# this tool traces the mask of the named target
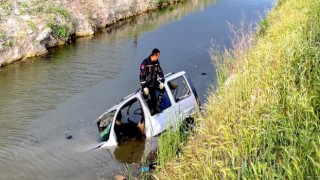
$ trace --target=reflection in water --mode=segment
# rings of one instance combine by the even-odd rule
[[[103,30],[93,37],[78,38],[74,44],[59,48],[55,48],[46,56],[22,61],[0,69],[0,179],[111,179],[123,169],[123,162],[137,162],[149,148],[142,142],[129,142],[118,147],[111,153],[104,151],[86,151],[99,142],[98,132],[94,123],[94,119],[117,101],[121,97],[136,90],[138,83],[138,65],[155,45],[162,50],[161,65],[165,68],[165,72],[185,70],[192,79],[200,95],[206,94],[209,86],[213,83],[215,78],[214,71],[207,50],[210,40],[213,36],[228,39],[225,21],[232,19],[239,22],[239,15],[244,10],[250,12],[254,10],[264,11],[264,6],[272,4],[272,0],[262,0],[257,3],[253,0],[240,0],[236,1],[226,0],[205,0],[201,1],[187,1],[182,4],[159,11],[147,13],[134,18],[122,21]],[[72,139],[65,138],[72,134]],[[199,75],[205,71],[206,76]]]
[[[142,157],[143,157],[145,149],[145,143],[146,143],[145,139],[141,139],[143,138],[139,139],[129,139],[127,140],[123,143],[115,148],[114,153],[115,159],[120,163],[136,163],[140,162]]]
[[[186,1],[158,11],[154,12],[148,12],[135,17],[123,20],[106,28],[101,30],[103,36],[107,34],[109,38],[126,37],[132,37],[139,36],[144,33],[154,31],[170,22],[174,21],[178,21],[184,17],[184,16],[189,14],[195,11],[203,11],[207,6],[216,2],[216,0],[193,0],[189,1]]]

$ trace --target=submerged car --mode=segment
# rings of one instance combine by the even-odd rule
[[[188,79],[185,71],[174,73],[165,74],[165,81],[164,85],[165,91],[161,107],[162,113],[151,114],[149,108],[150,100],[144,98],[141,89],[139,89],[135,92],[121,99],[119,103],[108,110],[98,117],[96,121],[102,142],[99,147],[103,147],[116,146],[120,144],[128,137],[141,137],[150,138],[160,134],[168,128],[170,124],[180,121],[192,116],[193,114],[197,112],[200,106],[200,101],[196,91],[190,79]]]

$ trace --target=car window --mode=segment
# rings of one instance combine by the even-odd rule
[[[128,123],[128,120],[133,122],[137,123],[142,119],[144,115],[140,101],[136,98],[134,98],[127,103],[123,105],[120,109],[120,111],[123,117],[122,118],[122,123]]]
[[[160,108],[162,111],[170,107],[171,106],[171,102],[165,89],[164,90],[162,98],[162,101],[160,107]],[[152,101],[151,103],[151,98],[147,99],[147,104],[149,109],[151,109]],[[156,90],[156,96],[158,99],[159,94],[159,90]],[[156,114],[151,114],[152,116]]]
[[[163,95],[162,100],[161,107],[160,105],[161,110],[164,110],[170,107],[171,105],[171,104],[170,100],[166,91],[165,91]]]
[[[180,77],[168,82],[168,85],[173,96],[175,101],[178,102],[187,97],[191,96],[191,91],[188,85],[187,81],[184,76],[182,76]]]
[[[110,135],[110,131],[113,119],[114,116],[116,111],[114,110],[103,114],[100,116],[98,121],[97,124],[99,128],[100,135],[100,139],[103,141],[107,141],[108,140]]]

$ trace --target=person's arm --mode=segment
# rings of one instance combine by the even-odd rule
[[[146,62],[145,60],[141,63],[140,68],[140,83],[142,87],[142,88],[146,87]]]
[[[158,61],[158,74],[161,79],[161,82],[164,82],[164,75],[162,69],[160,65],[160,61]]]

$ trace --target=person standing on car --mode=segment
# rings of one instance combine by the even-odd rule
[[[164,91],[164,75],[159,61],[160,53],[159,49],[155,48],[147,58],[143,60],[140,66],[140,83],[142,87],[143,94],[145,99],[148,99],[150,94],[150,103],[149,107],[152,115],[160,112],[162,111],[160,108]],[[156,95],[156,90],[158,90],[158,98]],[[160,83],[158,80],[158,75],[160,79]]]

